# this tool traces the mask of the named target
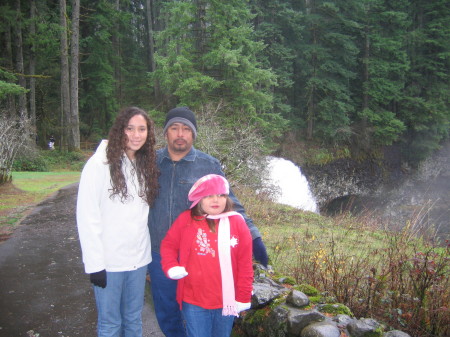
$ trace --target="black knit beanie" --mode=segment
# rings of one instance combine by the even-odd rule
[[[170,125],[178,122],[186,125],[190,127],[193,133],[195,139],[197,135],[197,128],[196,119],[194,114],[189,108],[185,107],[178,107],[173,109],[172,109],[167,113],[163,132],[164,136]]]

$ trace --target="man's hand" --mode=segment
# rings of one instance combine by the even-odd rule
[[[263,266],[267,268],[268,262],[268,257],[265,245],[262,241],[261,237],[260,237],[253,239],[253,254],[255,258],[255,260],[262,264]]]
[[[107,284],[107,279],[106,270],[103,270],[98,272],[90,274],[90,282],[95,286],[102,287],[100,288],[105,288]]]

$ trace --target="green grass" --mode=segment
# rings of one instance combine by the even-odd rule
[[[42,150],[32,155],[24,155],[17,157],[13,165],[12,182],[0,185],[0,236],[3,234],[9,235],[14,229],[14,228],[32,207],[45,199],[58,190],[63,187],[79,181],[82,168],[88,158],[92,155],[92,151],[84,151],[66,152]]]
[[[12,172],[12,183],[0,185],[0,237],[4,236],[8,237],[20,221],[32,207],[47,198],[58,190],[63,187],[79,181],[81,172]]]
[[[36,193],[45,197],[54,192],[60,189],[60,188],[79,181],[80,176],[80,172],[12,172],[12,183],[18,188],[26,192]]]

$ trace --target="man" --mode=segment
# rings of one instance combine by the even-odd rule
[[[167,114],[163,132],[166,140],[167,146],[163,149],[157,151],[157,164],[160,171],[159,182],[159,193],[150,210],[148,223],[150,232],[152,251],[152,261],[149,265],[153,299],[157,319],[163,333],[168,337],[186,337],[180,310],[176,298],[176,291],[177,281],[167,278],[163,271],[161,266],[160,245],[168,230],[180,213],[189,208],[191,203],[188,199],[188,193],[194,183],[200,178],[208,174],[218,174],[224,176],[220,163],[217,159],[194,148],[193,144],[197,134],[197,126],[194,113],[186,107],[180,107],[170,110]],[[230,189],[230,195],[235,205],[235,210],[243,215],[252,235],[253,243],[253,254],[256,260],[267,267],[268,259],[266,249],[261,239],[261,235],[252,221],[245,213],[244,209]]]

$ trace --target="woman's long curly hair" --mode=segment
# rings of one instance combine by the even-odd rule
[[[139,186],[138,195],[146,201],[151,206],[158,192],[158,172],[156,161],[154,124],[145,111],[136,107],[128,107],[120,112],[109,132],[108,139],[108,144],[106,152],[107,159],[110,166],[110,172],[112,189],[110,197],[119,196],[122,202],[129,198],[125,177],[122,170],[123,160],[123,156],[125,152],[128,140],[125,130],[131,118],[137,115],[143,116],[147,123],[147,138],[144,144],[135,154],[135,168]]]

